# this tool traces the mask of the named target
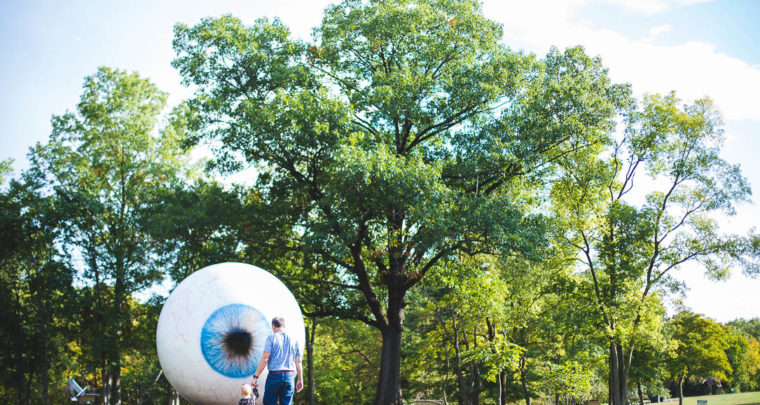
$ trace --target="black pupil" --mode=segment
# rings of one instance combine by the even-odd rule
[[[248,356],[252,345],[252,337],[249,332],[241,329],[233,329],[224,336],[224,344],[228,354],[234,356]]]

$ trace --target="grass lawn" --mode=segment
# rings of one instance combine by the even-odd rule
[[[728,394],[707,396],[685,397],[683,403],[685,405],[697,405],[697,400],[706,400],[708,405],[760,405],[760,392],[746,392],[748,393]],[[544,400],[536,399],[531,402],[535,405],[553,405],[553,399]],[[662,404],[664,405],[678,405],[678,398],[676,397]],[[632,398],[631,405],[638,405],[638,398]],[[525,405],[525,401],[517,401],[512,404]],[[608,405],[603,402],[602,405]]]
[[[685,405],[697,405],[697,400],[706,400],[708,405],[760,405],[760,392],[750,392],[746,393],[730,394],[693,397],[685,397],[683,403]],[[671,402],[668,404],[672,404],[675,402]],[[675,404],[677,404],[677,398]]]

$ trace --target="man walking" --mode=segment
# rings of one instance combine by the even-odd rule
[[[285,322],[283,317],[274,317],[272,321],[273,334],[267,337],[263,354],[252,380],[252,386],[258,386],[258,377],[266,365],[270,371],[266,381],[263,400],[264,405],[277,405],[279,399],[279,405],[291,405],[294,392],[300,392],[303,387],[303,379],[300,348],[297,341],[285,332]],[[294,385],[295,377],[299,378]]]

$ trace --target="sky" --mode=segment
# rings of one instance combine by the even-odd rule
[[[722,155],[727,161],[739,164],[758,196],[760,190],[760,47],[759,0],[487,0],[482,3],[485,16],[502,24],[506,45],[542,56],[554,45],[560,49],[581,44],[589,54],[600,56],[614,81],[631,83],[636,94],[676,92],[685,102],[706,96],[713,98],[725,120],[726,140]],[[28,167],[25,155],[36,142],[45,142],[50,132],[50,117],[74,109],[81,93],[84,77],[95,73],[99,65],[139,72],[169,94],[170,107],[191,96],[191,92],[181,85],[178,73],[172,67],[172,30],[175,23],[195,24],[203,18],[231,14],[250,24],[259,17],[280,18],[298,38],[309,39],[313,28],[319,24],[324,8],[332,2],[324,0],[162,0],[99,1],[69,0],[0,0],[0,141],[0,160],[12,158],[17,172]],[[691,264],[676,274],[689,288],[683,304],[722,323],[738,318],[760,317],[760,279],[747,278],[737,269],[729,281],[717,283],[705,279],[699,267]],[[752,203],[740,206],[735,217],[721,218],[721,229],[728,233],[745,233],[754,228],[760,229],[760,203],[755,195]]]

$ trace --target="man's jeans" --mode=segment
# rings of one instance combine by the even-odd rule
[[[270,372],[267,377],[263,402],[264,405],[276,405],[279,397],[279,405],[291,405],[294,392],[295,384],[294,382],[295,378],[295,373],[272,373]]]

